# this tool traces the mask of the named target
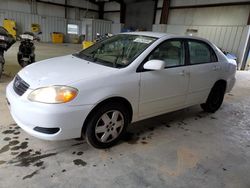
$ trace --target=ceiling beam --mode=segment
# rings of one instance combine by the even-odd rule
[[[116,2],[120,4],[125,2],[122,0],[114,0],[112,1]]]
[[[96,5],[99,5],[99,2],[101,1],[91,0],[87,0],[90,2]]]
[[[37,2],[47,4],[59,6],[69,8],[79,8],[81,10],[86,10],[96,12],[100,12],[98,10],[90,9],[85,8],[76,6],[68,5],[57,3],[52,2],[48,1],[36,0]]]
[[[126,16],[126,5],[123,0],[120,2],[120,23],[121,23],[125,24]]]
[[[206,4],[195,5],[179,6],[171,6],[170,9],[177,9],[192,8],[203,8],[212,7],[227,6],[243,5],[250,5],[250,1],[246,2],[236,2],[226,3],[222,3]]]
[[[154,11],[153,22],[151,23],[155,24],[155,22],[157,11],[158,0],[155,0],[154,7]]]
[[[99,19],[103,19],[104,17],[104,6],[105,2],[101,2],[98,4],[99,10]]]

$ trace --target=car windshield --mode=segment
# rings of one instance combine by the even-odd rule
[[[122,68],[127,66],[138,56],[149,46],[158,38],[138,35],[124,34],[119,34],[107,39],[97,43],[90,47],[74,55],[80,58],[90,61],[108,66],[119,68]]]

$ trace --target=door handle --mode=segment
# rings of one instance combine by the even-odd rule
[[[185,71],[183,70],[177,74],[180,74],[178,75],[185,76]]]
[[[178,74],[182,76],[189,75],[190,73],[184,70],[182,70],[182,71],[178,73]]]
[[[213,69],[215,71],[220,70],[222,68],[219,66],[214,66]]]

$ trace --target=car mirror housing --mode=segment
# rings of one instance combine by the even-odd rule
[[[165,62],[161,60],[150,60],[148,61],[144,64],[143,68],[147,70],[163,70],[165,67]]]

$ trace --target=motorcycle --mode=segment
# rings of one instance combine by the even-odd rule
[[[4,70],[5,59],[4,58],[4,52],[8,50],[15,42],[15,38],[11,35],[8,32],[4,27],[0,26],[0,79]]]
[[[104,35],[100,35],[100,33],[96,33],[96,38],[94,42],[99,42],[109,38],[113,36],[113,34],[109,33],[105,33]]]
[[[31,32],[24,32],[24,33],[18,36],[17,39],[21,41],[20,44],[18,54],[17,56],[18,62],[22,68],[23,67],[24,67],[35,62],[35,48],[34,41],[40,41],[40,38],[33,33]],[[38,35],[43,33],[41,32],[39,32]]]

